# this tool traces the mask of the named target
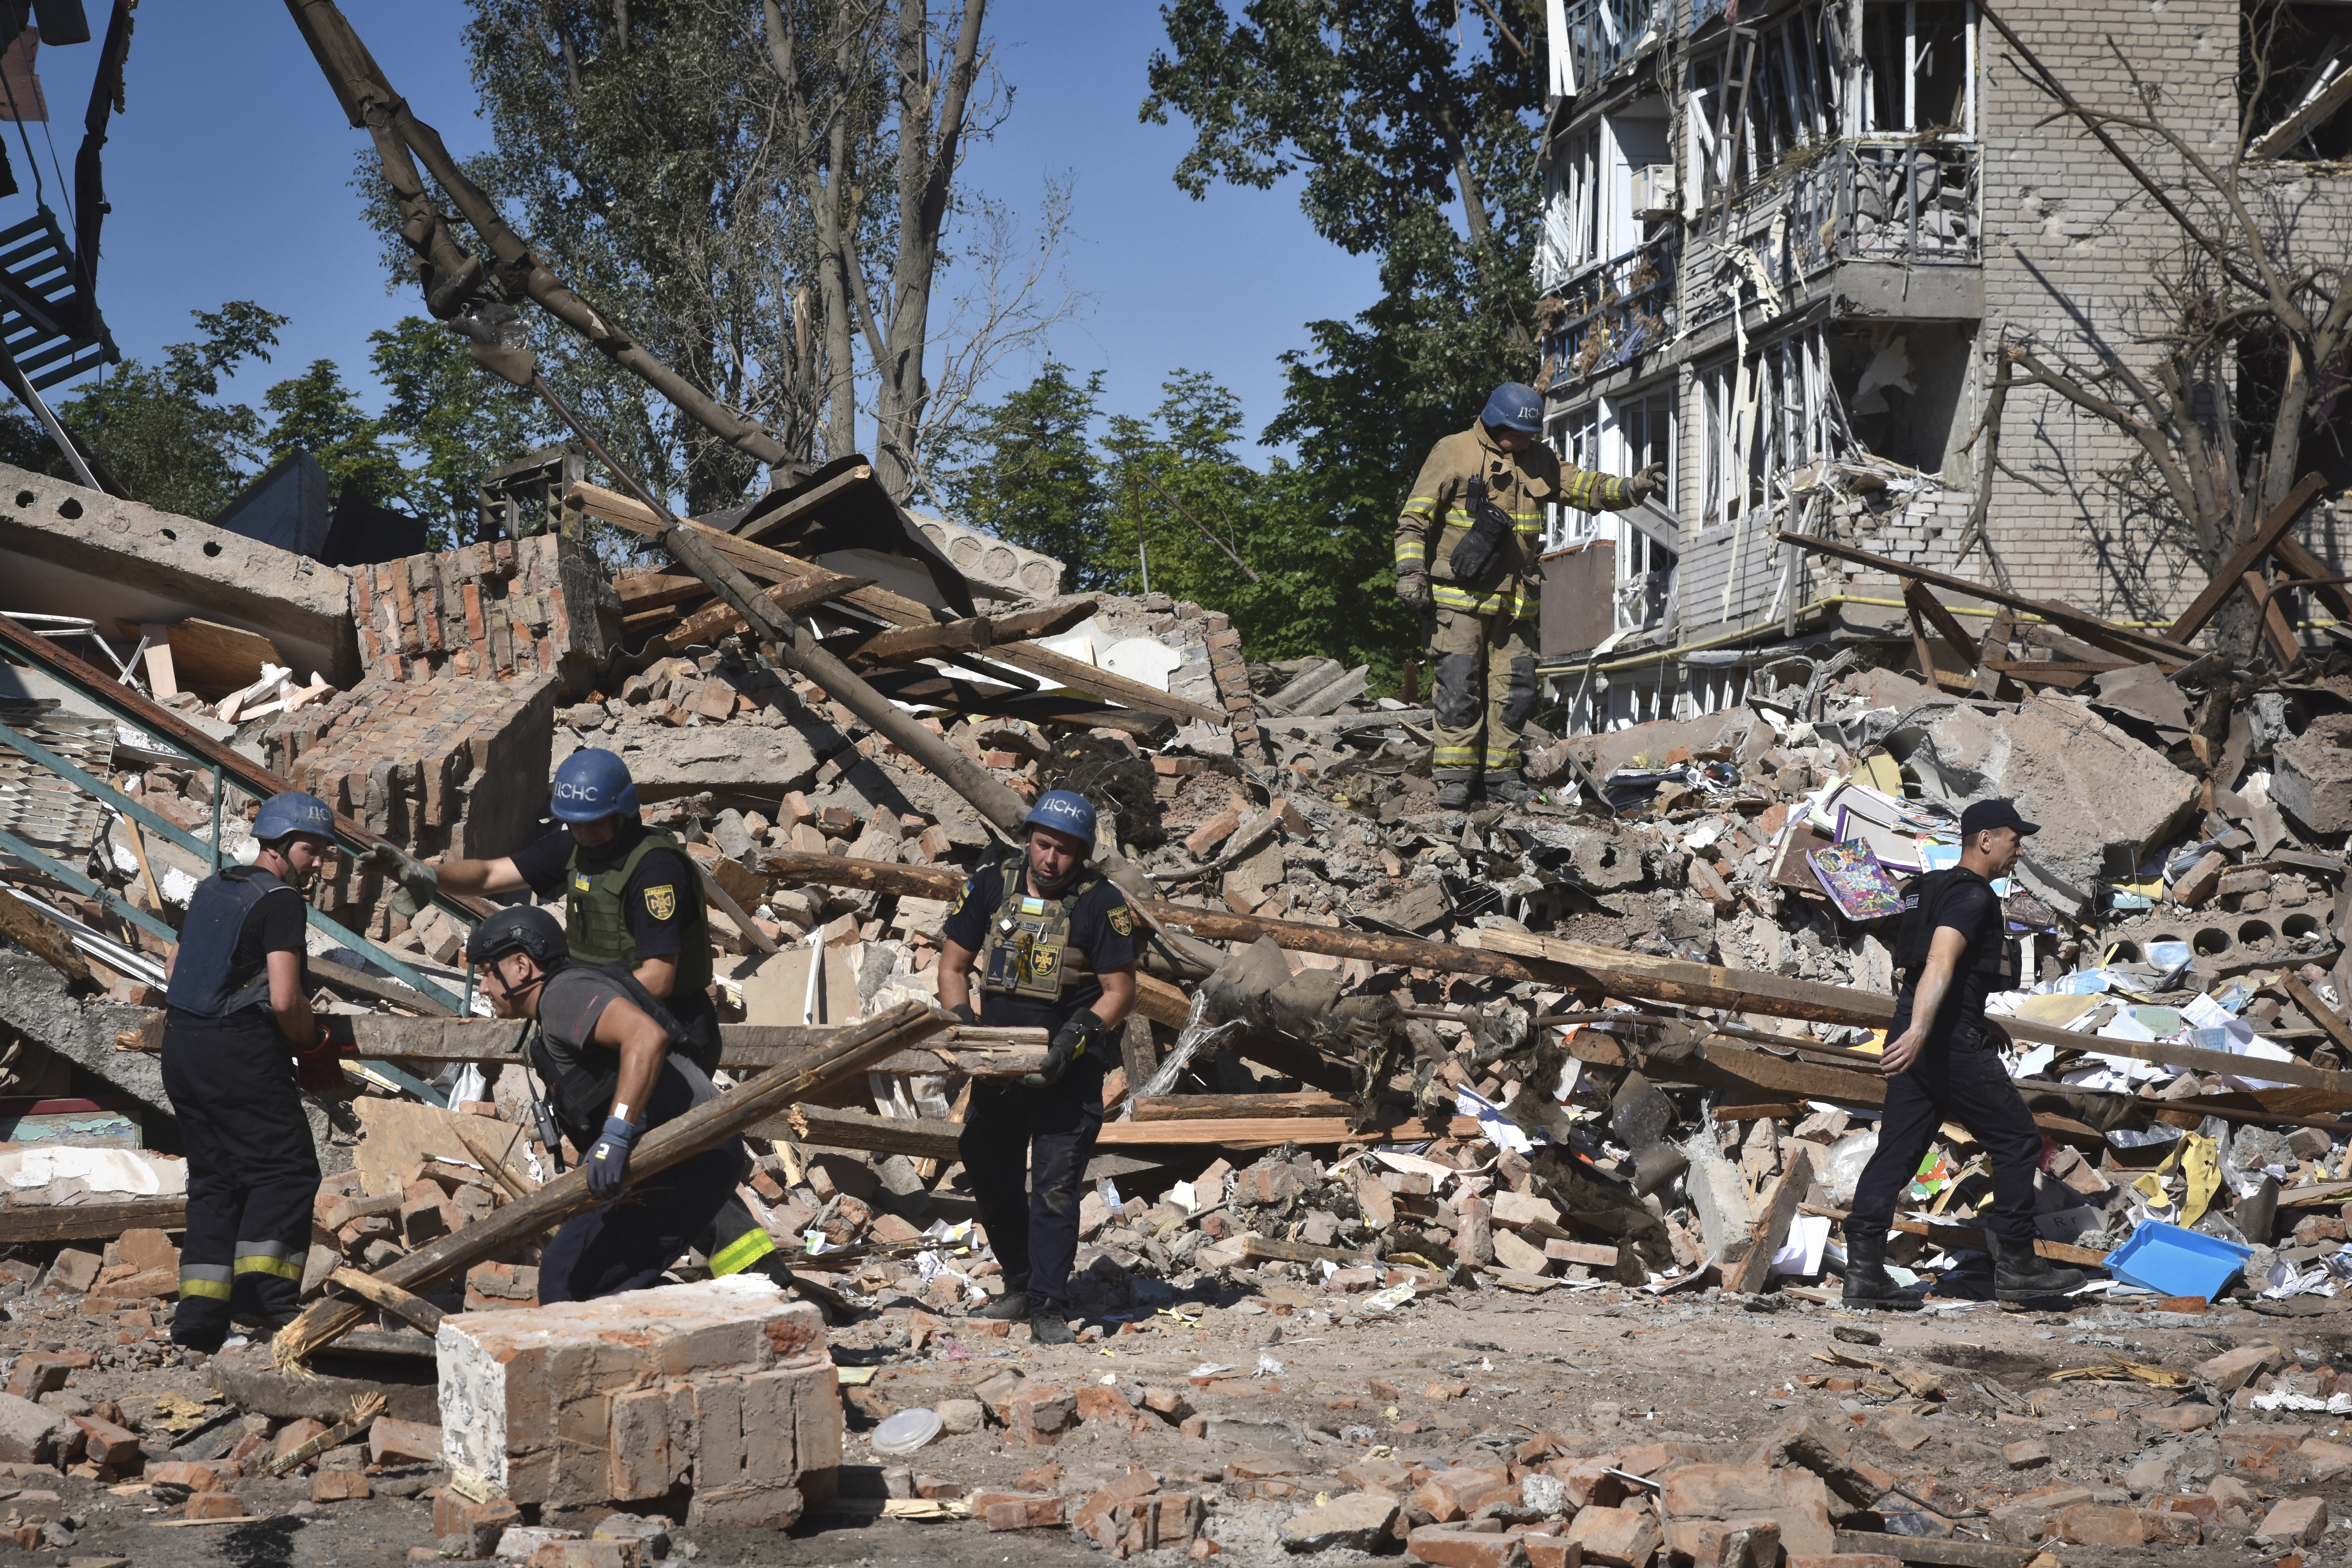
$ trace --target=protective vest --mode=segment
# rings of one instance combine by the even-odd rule
[[[1024,895],[1024,858],[1016,855],[1000,867],[1003,892],[979,957],[982,990],[1050,1002],[1058,1000],[1068,975],[1092,976],[1094,970],[1088,954],[1068,943],[1069,928],[1076,900],[1103,879],[1097,874],[1081,872],[1057,899]]]
[[[543,1026],[532,1033],[530,1053],[532,1067],[546,1086],[549,1101],[562,1131],[578,1149],[585,1150],[604,1127],[619,1079],[619,1053],[593,1047],[586,1041],[562,1041],[560,1052]],[[683,1030],[667,1006],[625,969],[615,965],[598,965],[595,971],[667,1032],[669,1055],[664,1074],[680,1064],[686,1041]],[[675,1110],[657,1117],[648,1105],[648,1127],[668,1120]]]
[[[1436,606],[1482,616],[1532,616],[1540,581],[1541,533],[1548,502],[1586,510],[1622,510],[1633,504],[1622,479],[1587,470],[1564,468],[1550,448],[1539,441],[1517,453],[1503,452],[1479,425],[1445,437],[1433,447],[1400,514],[1394,541],[1397,570],[1426,570]],[[1469,543],[1483,514],[1490,519],[1483,548]],[[1486,500],[1501,517],[1496,521],[1472,492],[1474,480],[1484,485]]]
[[[180,935],[179,951],[167,994],[168,1005],[204,1017],[222,1017],[257,1006],[267,1008],[269,992],[266,956],[243,973],[235,971],[236,951],[247,918],[271,891],[292,889],[259,867],[230,866],[201,883],[192,897]]]
[[[1915,880],[1906,891],[1891,955],[1898,984],[1910,984],[1923,968],[1936,931],[1935,915],[1946,889],[1963,878],[1990,888],[1983,877],[1959,865],[1927,873]],[[1971,946],[1990,951],[1971,951],[1969,971],[1988,979],[1990,990],[2011,989],[2016,974],[2015,944],[2004,939]]]
[[[625,902],[628,883],[646,856],[657,849],[672,849],[685,867],[688,883],[674,889],[684,928],[674,994],[706,991],[713,978],[712,949],[704,900],[693,863],[677,838],[665,831],[650,828],[620,863],[599,874],[582,868],[576,844],[566,873],[566,925],[569,948],[573,962],[596,966],[620,965],[633,971],[638,962],[625,914]]]

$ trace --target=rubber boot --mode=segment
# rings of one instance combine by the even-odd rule
[[[1031,1316],[1031,1301],[1026,1290],[1008,1289],[1004,1294],[986,1307],[969,1315],[993,1321],[1027,1321]]]
[[[1476,773],[1444,781],[1440,785],[1435,802],[1437,809],[1463,809],[1477,802],[1481,796],[1481,779]]]
[[[2032,1249],[2021,1249],[1988,1230],[1988,1246],[1995,1260],[1995,1298],[1998,1302],[2017,1303],[2065,1295],[2083,1285],[2087,1276],[2081,1270],[2052,1263]]]
[[[1526,778],[1523,770],[1512,770],[1490,778],[1486,784],[1486,796],[1490,802],[1509,805],[1524,805],[1537,791]]]
[[[1913,1311],[1920,1307],[1919,1298],[1899,1287],[1885,1270],[1885,1232],[1864,1236],[1849,1231],[1846,1237],[1847,1264],[1842,1298],[1844,1307]]]

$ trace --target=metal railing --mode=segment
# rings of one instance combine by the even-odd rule
[[[1568,307],[1567,318],[1547,337],[1546,345],[1561,378],[1576,380],[1632,361],[1637,354],[1656,349],[1674,338],[1676,321],[1675,279],[1679,241],[1671,233],[1572,276],[1558,290]]]
[[[1980,261],[1980,155],[1975,144],[1905,141],[1840,142],[1826,146],[1806,161],[1785,166],[1731,201],[1727,216],[1713,206],[1699,226],[1710,242],[1726,250],[1743,247],[1754,252],[1775,288],[1787,289],[1842,261],[1889,261],[1912,266],[1974,265]],[[1695,324],[1727,311],[1735,290],[1709,289],[1695,294],[1685,307]]]
[[[1566,49],[1577,92],[1583,93],[1619,67],[1661,39],[1663,20],[1673,0],[1577,0],[1567,7],[1560,41]]]

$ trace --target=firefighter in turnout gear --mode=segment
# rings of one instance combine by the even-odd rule
[[[624,967],[573,964],[562,927],[549,911],[524,905],[501,910],[482,921],[467,941],[467,959],[483,971],[482,988],[499,1016],[535,1022],[528,1055],[559,1128],[580,1153],[592,1194],[606,1203],[565,1223],[541,1256],[539,1298],[544,1302],[585,1300],[650,1287],[691,1247],[704,1251],[714,1277],[753,1269],[790,1287],[793,1282],[767,1233],[754,1222],[734,1190],[751,1163],[741,1140],[731,1138],[621,1191],[635,1145],[646,1132],[714,1098],[719,1092],[691,1058],[681,1026],[658,999]]]
[[[458,896],[509,893],[528,888],[540,899],[564,898],[567,947],[573,963],[623,966],[664,1005],[687,1031],[687,1052],[706,1076],[719,1069],[718,1015],[709,990],[713,978],[712,946],[699,876],[677,837],[642,824],[635,784],[622,758],[608,750],[584,749],[565,759],[556,771],[550,811],[562,826],[508,858],[428,865],[385,846],[369,862],[400,883],[421,904],[436,892]]]
[[[1049,1055],[1041,1070],[1016,1080],[975,1079],[959,1146],[984,1228],[1002,1267],[1006,1293],[983,1316],[1028,1320],[1038,1342],[1071,1342],[1069,1277],[1076,1247],[1084,1177],[1103,1119],[1103,1084],[1118,1032],[1133,1006],[1139,940],[1139,918],[1117,889],[1086,864],[1096,844],[1096,809],[1078,795],[1058,790],[1041,795],[1024,824],[1029,833],[1022,852],[968,878],[943,928],[938,1000],[961,1019],[991,1026],[1043,1026],[1050,1032]],[[981,1001],[974,1013],[971,973],[977,963]]]
[[[336,851],[332,811],[315,796],[289,791],[265,801],[254,819],[252,863],[226,866],[197,887],[167,966],[167,1012],[160,1070],[188,1156],[186,1220],[173,1342],[208,1353],[220,1349],[235,1320],[272,1332],[296,1315],[320,1173],[290,1057],[316,1057],[338,1080],[334,1058],[352,1037],[310,1009],[306,958],[307,908],[301,890]]]
[[[1521,733],[1534,708],[1540,538],[1547,502],[1587,511],[1624,510],[1640,504],[1664,483],[1664,465],[1654,464],[1628,479],[1563,466],[1539,440],[1542,399],[1530,386],[1507,383],[1493,393],[1475,424],[1433,447],[1399,517],[1395,541],[1398,598],[1424,616],[1424,640],[1433,666],[1436,742],[1433,764],[1441,807],[1467,806],[1485,795],[1512,804],[1526,800],[1529,789],[1521,771]]]

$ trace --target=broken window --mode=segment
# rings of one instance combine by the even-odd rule
[[[1906,0],[1865,6],[1863,31],[1867,103],[1872,115],[1864,133],[1935,132],[1956,136],[1972,136],[1973,6],[1963,0]]]
[[[2247,151],[2255,158],[2320,161],[2352,158],[2352,115],[2341,112],[2352,98],[2352,5],[2249,4],[2242,8],[2240,85],[2240,105],[2252,132]]]
[[[1564,415],[1552,420],[1548,438],[1565,468],[1594,468],[1600,465],[1601,411],[1597,404]],[[1553,503],[1548,505],[1544,543],[1547,550],[1561,548],[1591,538],[1596,531],[1594,514]]]
[[[1822,327],[1814,326],[1756,346],[1744,364],[1727,357],[1696,372],[1705,429],[1698,447],[1697,527],[1703,529],[1734,521],[1749,510],[1784,501],[1796,472],[1852,447],[1854,440],[1831,380],[1830,355]]]
[[[1669,108],[1663,96],[1643,100],[1625,110],[1601,116],[1588,128],[1573,132],[1557,142],[1551,163],[1537,268],[1538,289],[1553,290],[1581,268],[1638,249],[1673,215],[1672,197],[1675,184],[1669,135]]]
[[[1898,326],[1884,323],[1832,331],[1827,340],[1830,374],[1856,441],[1873,455],[1925,473],[1943,473],[1958,438],[1964,439],[1967,423],[1963,408],[1976,338],[1972,323],[1914,322]]]
[[[1620,627],[1650,626],[1663,617],[1672,596],[1679,541],[1671,519],[1675,494],[1675,401],[1670,387],[1608,401],[1614,437],[1610,470],[1623,475],[1634,474],[1654,462],[1665,465],[1667,480],[1654,500],[1657,504],[1620,514],[1617,556],[1617,624]]]

